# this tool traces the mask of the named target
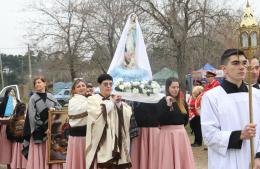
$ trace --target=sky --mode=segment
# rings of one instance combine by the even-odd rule
[[[24,28],[24,22],[26,21],[27,13],[23,11],[26,4],[31,2],[28,0],[1,0],[0,5],[0,19],[1,23],[0,30],[0,53],[13,54],[23,54],[26,50],[26,44],[24,39],[23,36],[26,32]]]
[[[24,35],[26,34],[26,28],[28,28],[28,19],[34,14],[27,9],[29,5],[37,3],[44,2],[44,0],[0,0],[0,19],[1,23],[0,30],[0,53],[11,54],[23,54],[26,52],[28,43]],[[226,1],[226,5],[230,8],[237,9],[243,9],[247,0],[221,0]],[[255,13],[257,21],[260,21],[260,0],[249,0],[250,3]]]

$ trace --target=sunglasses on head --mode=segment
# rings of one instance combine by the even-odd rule
[[[74,78],[73,80],[75,81],[73,82],[78,81],[83,81],[83,78]]]

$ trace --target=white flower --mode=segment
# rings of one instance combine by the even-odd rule
[[[126,92],[130,92],[131,94],[131,89],[130,88],[126,88],[125,91]]]
[[[144,88],[142,91],[143,94],[146,94],[147,92],[146,88],[145,90]]]
[[[144,89],[144,87],[145,85],[141,83],[139,87],[142,89]]]
[[[154,95],[155,94],[159,93],[159,89],[158,88],[154,88],[153,91]]]
[[[124,86],[123,84],[122,84],[118,86],[120,90],[122,90],[123,91],[125,87]]]
[[[157,88],[161,86],[155,81],[152,81],[151,83],[151,87],[153,88]]]
[[[156,88],[157,85],[153,83],[151,83],[151,87],[154,88]]]
[[[140,82],[139,81],[135,81],[131,83],[135,86],[139,86],[140,84]]]
[[[120,81],[116,81],[114,85],[117,86],[119,86],[121,82]]]
[[[147,84],[149,82],[145,80],[141,82],[143,84]]]
[[[131,83],[129,82],[125,82],[123,83],[126,88],[131,88]]]
[[[137,93],[135,94],[139,93],[139,89],[137,88],[133,88],[132,93]]]
[[[160,85],[155,81],[136,81],[126,82],[121,78],[119,78],[115,83],[116,88],[119,89],[124,92],[128,92],[138,94],[136,93],[149,94],[154,94],[159,93],[159,92],[161,89]]]

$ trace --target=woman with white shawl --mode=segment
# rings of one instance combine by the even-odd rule
[[[85,82],[81,79],[78,79],[73,83],[71,91],[72,97],[69,101],[68,110],[70,128],[68,145],[66,161],[66,167],[70,169],[85,169],[86,167],[85,152],[86,136],[87,114],[88,116],[87,109],[87,96],[86,98],[87,90],[87,86]]]

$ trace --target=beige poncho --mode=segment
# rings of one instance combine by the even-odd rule
[[[97,162],[98,166],[108,167],[112,165],[119,165],[129,167],[131,166],[130,155],[130,140],[129,131],[130,119],[132,112],[131,107],[124,103],[122,103],[121,111],[117,109],[115,105],[112,100],[102,100],[102,96],[97,94],[89,97],[87,103],[87,109],[88,113],[87,122],[86,147],[86,168],[89,169],[94,160],[98,161]]]

